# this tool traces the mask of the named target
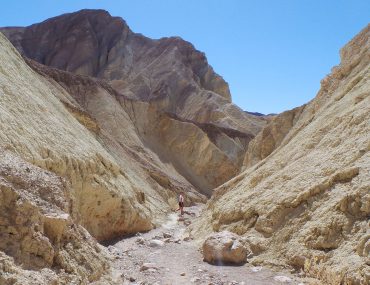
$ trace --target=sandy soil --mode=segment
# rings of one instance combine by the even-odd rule
[[[115,256],[113,275],[116,280],[120,280],[127,279],[121,284],[161,284],[165,285],[170,284],[215,284],[265,285],[282,284],[304,284],[298,277],[292,275],[287,272],[277,272],[267,268],[261,267],[255,267],[247,263],[242,266],[222,266],[211,265],[203,261],[202,255],[197,244],[187,237],[186,230],[187,225],[197,216],[200,210],[200,206],[187,208],[184,218],[179,217],[178,213],[171,213],[162,226],[147,233],[139,234],[119,241],[108,246],[109,251]]]

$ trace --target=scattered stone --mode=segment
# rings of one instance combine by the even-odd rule
[[[281,276],[275,276],[274,279],[276,281],[284,283],[289,283],[293,280],[292,279],[286,276],[285,276],[279,275]]]
[[[184,276],[187,274],[184,272],[183,272],[179,275]]]
[[[116,248],[110,245],[107,247],[107,248],[109,252],[113,252],[117,249]]]
[[[131,282],[135,282],[137,280],[135,278],[131,276],[130,278],[129,276],[129,281]]]
[[[241,242],[239,236],[227,231],[222,232],[214,233],[207,238],[203,244],[203,256],[205,261],[212,264],[221,264],[225,263],[234,264],[242,264],[246,262],[248,252]]]
[[[149,246],[152,247],[162,247],[164,244],[164,242],[160,240],[156,239],[152,239],[151,241],[150,239]]]
[[[141,245],[145,245],[145,239],[142,237],[140,237],[136,239],[136,243]]]
[[[143,263],[140,269],[140,271],[146,271],[150,269],[158,270],[157,269],[156,264],[154,263]]]
[[[251,270],[253,272],[258,272],[262,270],[262,266],[255,266],[257,267],[252,267]]]
[[[163,237],[166,238],[171,238],[172,236],[172,234],[165,232],[163,232]]]
[[[193,277],[190,281],[193,283],[195,283],[201,280],[199,277]]]
[[[165,238],[163,241],[166,243],[170,243],[171,241],[171,239],[169,238]]]

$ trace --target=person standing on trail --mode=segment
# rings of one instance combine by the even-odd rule
[[[184,212],[183,207],[184,209],[184,194],[185,193],[181,192],[178,199],[179,203],[179,208],[181,216],[183,216]]]

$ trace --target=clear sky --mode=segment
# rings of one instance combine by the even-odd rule
[[[339,49],[370,22],[370,0],[272,0],[268,1],[260,0],[138,0],[132,1],[114,0],[5,0],[1,3],[0,18],[0,26],[20,26],[32,24],[60,14],[86,8],[101,8],[107,10],[114,16],[120,16],[125,19],[133,31],[141,33],[152,38],[158,38],[166,36],[179,36],[193,43],[197,49],[205,52],[209,62],[214,68],[229,84],[234,102],[245,110],[266,113],[277,113],[300,105],[307,102],[315,96],[319,88],[321,79],[330,72],[331,67],[339,63]]]

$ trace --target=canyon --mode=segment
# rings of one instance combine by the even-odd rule
[[[267,116],[245,112],[232,103],[228,84],[212,69],[203,53],[195,49],[193,45],[177,37],[154,40],[131,31],[125,21],[102,10],[83,10],[49,19],[27,27],[0,27],[0,174],[0,284],[116,284],[112,272],[114,256],[106,245],[141,232],[153,232],[162,226],[170,212],[177,209],[177,195],[183,191],[186,195],[186,207],[205,204],[204,210],[186,225],[184,234],[199,246],[210,234],[227,230],[240,236],[241,243],[249,253],[249,264],[291,269],[324,284],[368,284],[370,280],[370,226],[369,222],[370,210],[370,26],[366,27],[341,50],[341,62],[321,83],[321,88],[313,100],[304,105],[277,115]]]

